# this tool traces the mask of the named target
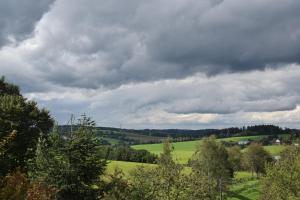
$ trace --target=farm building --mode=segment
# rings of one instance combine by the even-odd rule
[[[242,141],[238,141],[238,145],[247,145],[251,142],[248,140],[240,140]]]

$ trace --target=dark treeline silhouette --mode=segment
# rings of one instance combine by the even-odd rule
[[[157,157],[158,159],[157,155],[153,154],[146,150],[138,150],[134,149],[129,146],[125,144],[118,144],[120,145],[108,146],[106,147],[104,152],[106,152],[106,158],[109,160],[127,161],[131,162],[150,163],[156,163]]]
[[[125,129],[106,127],[96,127],[97,135],[102,137],[113,138],[123,141],[130,144],[145,143],[154,143],[161,142],[163,138],[169,137],[173,139],[173,141],[180,141],[193,140],[214,135],[218,138],[241,136],[269,135],[276,136],[286,134],[300,135],[300,131],[296,129],[282,128],[278,126],[272,125],[252,125],[254,126],[237,127],[233,127],[221,129],[202,129],[198,130],[178,129],[140,129],[142,130],[134,129]],[[67,132],[71,130],[71,125],[63,125],[58,127],[62,133]],[[143,140],[143,136],[152,137],[152,139]],[[137,140],[132,136],[134,135],[140,138]],[[72,130],[76,130],[76,126],[72,126]]]

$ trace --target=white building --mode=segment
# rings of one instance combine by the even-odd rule
[[[242,141],[238,141],[238,145],[247,145],[251,142],[248,140],[240,140]]]

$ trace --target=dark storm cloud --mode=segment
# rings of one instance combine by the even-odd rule
[[[151,55],[160,60],[166,62],[184,66],[183,71],[187,68],[194,68],[211,73],[218,73],[224,71],[244,71],[254,69],[262,69],[269,65],[271,67],[280,66],[277,64],[299,62],[300,60],[300,2],[294,0],[282,1],[260,0],[248,1],[228,0],[215,5],[207,6],[203,11],[203,1],[194,2],[181,9],[171,20],[167,21],[165,25],[149,42]]]
[[[32,37],[18,46],[17,55],[21,56],[24,62],[31,66],[38,74],[41,79],[62,86],[88,88],[97,88],[101,87],[114,88],[124,84],[169,79],[180,79],[200,72],[212,75],[229,72],[246,71],[255,69],[276,68],[288,63],[298,63],[300,59],[300,0],[259,0],[247,1],[233,0],[219,1],[205,0],[201,1],[195,0],[158,0],[148,1],[134,0],[122,1],[112,0],[108,1],[90,0],[79,0],[74,3],[70,0],[57,0],[53,5],[50,11],[38,22]]]
[[[26,38],[33,30],[35,25],[41,18],[44,13],[48,10],[49,6],[54,0],[0,0],[0,49],[4,45],[8,44],[14,40],[21,40]]]

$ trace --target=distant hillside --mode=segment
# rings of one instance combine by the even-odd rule
[[[211,135],[215,135],[219,138],[242,136],[268,135],[298,134],[299,135],[300,131],[295,129],[282,128],[277,126],[271,125],[256,125],[254,126],[249,126],[241,128],[235,127],[223,129],[202,129],[198,130],[178,129],[144,129],[140,130],[132,129],[124,129],[108,127],[96,127],[97,135],[112,144],[122,142],[130,144],[153,143],[157,143],[168,137],[172,138],[175,141],[183,141],[194,140]],[[63,133],[71,131],[71,126],[69,125],[63,125],[59,127],[59,131]],[[76,130],[77,127],[73,124],[72,129]]]

